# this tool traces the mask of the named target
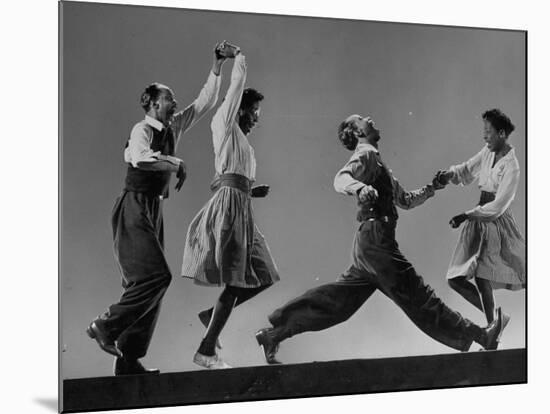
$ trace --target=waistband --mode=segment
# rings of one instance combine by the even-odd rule
[[[478,205],[482,206],[482,205],[486,204],[495,200],[495,193],[490,192],[482,191],[480,197],[480,199]]]
[[[126,192],[141,194],[147,197],[152,198],[159,198],[157,199],[162,200],[169,197],[166,197],[168,196],[161,194],[156,193],[158,192],[141,191],[131,190],[133,189],[124,188],[122,193],[128,193]]]
[[[363,222],[370,222],[377,221],[395,225],[397,221],[396,218],[395,218],[388,216],[378,216],[364,217],[364,216],[358,221]]]
[[[252,181],[246,177],[239,174],[229,173],[225,174],[217,175],[211,183],[210,188],[213,191],[217,191],[221,187],[229,187],[236,188],[248,194],[249,194],[251,189]]]

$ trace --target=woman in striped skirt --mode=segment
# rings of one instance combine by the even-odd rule
[[[231,368],[217,354],[216,347],[221,348],[218,338],[234,307],[253,297],[279,279],[277,270],[263,236],[255,225],[250,197],[265,197],[270,189],[267,185],[250,188],[255,179],[256,162],[253,150],[246,137],[258,121],[262,94],[252,88],[244,89],[246,77],[246,58],[237,49],[229,87],[226,97],[213,118],[211,126],[214,146],[216,175],[211,187],[215,193],[193,220],[188,229],[183,255],[182,276],[194,279],[196,284],[210,286],[225,286],[214,307],[199,313],[199,319],[208,328],[192,361],[208,369]]]
[[[461,164],[452,166],[448,170],[438,172],[439,181],[443,184],[449,183],[467,185],[477,179],[481,194],[478,206],[452,218],[450,224],[455,229],[465,222],[448,269],[447,278],[450,286],[468,301],[484,313],[489,323],[495,318],[495,304],[493,289],[518,290],[524,288],[526,283],[525,260],[525,241],[510,211],[510,206],[515,196],[520,176],[519,164],[514,150],[508,142],[508,137],[515,128],[509,118],[497,108],[483,113],[485,147],[471,159]],[[503,313],[504,326],[509,320],[509,316]]]

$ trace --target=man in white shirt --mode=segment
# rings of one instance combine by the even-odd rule
[[[161,301],[170,283],[172,276],[164,255],[162,203],[168,196],[168,189],[171,176],[174,172],[178,180],[174,188],[179,191],[186,177],[185,163],[174,155],[179,138],[216,104],[219,92],[221,67],[226,58],[218,53],[218,44],[214,50],[213,65],[206,82],[196,100],[181,111],[176,113],[177,105],[173,91],[167,86],[157,83],[150,84],[141,95],[141,105],[145,112],[145,118],[133,127],[124,152],[124,159],[128,166],[123,193],[116,200],[112,215],[115,256],[122,274],[122,284],[124,291],[119,301],[109,307],[107,311],[95,319],[87,329],[87,333],[106,352],[115,356],[114,375],[156,373],[160,371],[145,369],[139,360],[146,354],[158,317]]]

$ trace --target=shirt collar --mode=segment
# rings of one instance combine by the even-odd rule
[[[162,131],[164,127],[164,125],[159,121],[147,115],[145,115],[145,122],[152,127],[159,131]]]
[[[358,143],[356,149],[356,151],[361,151],[359,150],[366,151],[373,151],[377,153],[379,152],[377,148],[370,144],[366,143]]]

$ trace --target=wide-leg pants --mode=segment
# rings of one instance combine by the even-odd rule
[[[171,281],[172,276],[164,255],[164,244],[162,202],[160,197],[136,192],[124,191],[116,200],[112,215],[112,225],[114,241],[114,253],[122,275],[122,286],[124,290],[118,302],[110,306],[97,322],[110,338],[117,341],[117,346],[127,358],[141,358],[146,354],[158,317],[162,299]]]
[[[336,282],[323,285],[312,289],[273,312],[268,318],[275,329],[275,335],[281,340],[306,331],[319,331],[343,322],[356,312],[375,291],[379,290],[400,307],[416,326],[436,340],[448,346],[461,351],[467,351],[474,340],[480,339],[483,334],[482,329],[447,306],[438,298],[431,287],[423,282],[422,278],[402,254],[395,239],[395,224],[379,221],[362,222],[355,236],[352,253],[352,262],[349,268]]]

